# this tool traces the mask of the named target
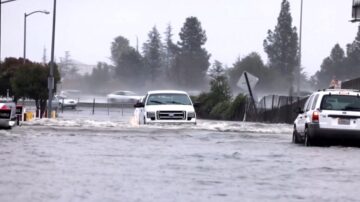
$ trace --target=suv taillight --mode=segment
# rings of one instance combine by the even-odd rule
[[[319,122],[319,112],[318,111],[314,111],[312,115],[312,122]]]

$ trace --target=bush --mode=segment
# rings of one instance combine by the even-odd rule
[[[202,93],[197,97],[192,99],[197,100],[194,102],[199,102],[200,104],[200,106],[199,107],[195,109],[198,117],[205,118],[210,118],[210,114],[212,107],[211,105],[213,101],[210,98],[210,94],[208,93]]]
[[[228,120],[243,120],[244,115],[245,111],[246,103],[246,96],[239,94],[234,100],[231,104],[227,109],[224,114],[224,118]]]
[[[196,109],[197,116],[201,118],[228,120],[242,120],[244,114],[246,101],[246,97],[242,95],[238,95],[232,103],[231,95],[231,91],[229,86],[227,77],[222,74],[214,74],[210,83],[210,93],[202,93],[197,97],[192,97],[192,100],[197,100],[193,102],[200,102],[200,107]],[[222,73],[220,70],[218,72]]]
[[[218,119],[222,120],[226,119],[226,112],[229,108],[231,106],[231,102],[227,101],[224,101],[219,103],[213,107],[210,113],[210,117],[213,119]]]

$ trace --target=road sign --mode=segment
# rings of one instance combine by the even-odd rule
[[[241,76],[237,83],[237,86],[243,90],[246,91],[248,90],[248,88],[245,75],[245,70],[244,72]],[[255,76],[247,72],[246,72],[249,82],[249,84],[251,88],[252,89],[253,89],[259,80],[260,79]]]

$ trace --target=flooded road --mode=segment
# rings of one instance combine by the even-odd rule
[[[268,124],[212,121],[200,120],[196,126],[140,126],[133,122],[131,116],[132,111],[119,111],[110,113],[105,110],[92,114],[86,108],[75,111],[66,111],[56,120],[35,120],[9,131],[0,130],[0,201],[156,201],[164,202],[173,201],[344,201],[359,201],[360,193],[356,190],[360,185],[360,149],[351,147],[312,147],[308,148],[291,143],[292,126],[283,124]]]

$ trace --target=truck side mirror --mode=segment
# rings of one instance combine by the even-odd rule
[[[135,104],[134,107],[135,108],[140,108],[144,107],[144,103],[139,102]]]

